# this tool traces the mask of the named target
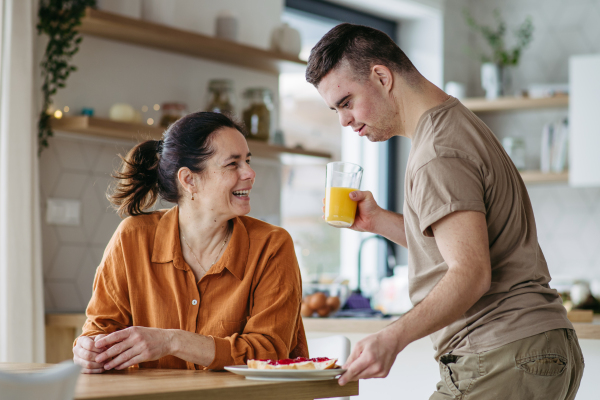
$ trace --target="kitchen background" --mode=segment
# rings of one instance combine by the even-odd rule
[[[578,54],[600,53],[600,0],[569,1],[553,0],[537,1],[533,0],[505,1],[483,0],[472,1],[460,0],[448,0],[445,7],[444,28],[444,80],[467,83],[469,97],[483,96],[480,80],[479,61],[465,56],[465,48],[474,43],[474,38],[464,21],[463,10],[468,9],[476,20],[482,23],[493,23],[493,10],[498,9],[507,22],[510,30],[516,28],[527,16],[531,16],[535,28],[531,45],[523,51],[521,62],[512,73],[514,89],[523,89],[533,84],[560,84],[569,82],[569,57]],[[600,247],[596,244],[600,238],[600,187],[574,188],[565,183],[561,184],[528,185],[528,191],[533,205],[540,244],[554,279],[561,277],[600,280]],[[525,111],[487,113],[479,115],[499,138],[510,136],[524,138],[527,155],[526,161],[527,169],[539,169],[542,129],[544,124],[560,120],[568,116],[567,108]]]
[[[340,129],[335,115],[323,104],[314,90],[297,83],[297,71],[286,71],[280,76],[202,59],[99,38],[87,35],[73,61],[80,69],[70,77],[66,88],[58,92],[55,102],[57,108],[71,107],[68,115],[77,115],[82,107],[93,108],[96,115],[106,117],[113,103],[130,103],[135,109],[150,108],[142,117],[159,120],[161,111],[154,111],[152,105],[172,101],[187,103],[189,112],[205,108],[209,79],[232,78],[238,100],[247,87],[267,87],[274,93],[276,125],[282,129],[288,146],[296,145],[330,152],[334,159],[360,160],[372,175],[362,187],[381,193],[381,184],[377,182],[377,146],[357,141],[349,131]],[[600,0],[528,0],[514,1],[484,0],[410,1],[398,2],[407,7],[397,15],[381,6],[387,2],[331,1],[398,22],[398,42],[425,76],[441,87],[448,81],[466,84],[468,98],[484,96],[480,81],[480,61],[466,55],[466,49],[478,43],[478,39],[466,25],[462,10],[468,9],[478,22],[491,23],[493,9],[499,9],[511,30],[530,15],[535,28],[533,42],[524,52],[519,66],[512,71],[514,89],[523,89],[534,83],[568,83],[568,56],[600,52]],[[120,219],[110,207],[105,196],[111,173],[119,164],[117,153],[125,154],[132,144],[126,141],[94,138],[58,131],[40,158],[41,202],[44,211],[49,198],[74,199],[82,202],[81,225],[61,226],[42,222],[45,307],[47,312],[79,312],[84,310],[91,295],[93,277],[105,247]],[[318,279],[320,274],[331,280],[338,275],[356,285],[356,248],[362,236],[337,231],[320,222],[324,160],[293,157],[276,160],[257,157],[252,160],[258,178],[252,193],[252,215],[289,229],[297,242],[297,253],[307,281]],[[600,280],[600,188],[573,188],[564,183],[528,185],[538,227],[539,240],[553,276],[571,279]],[[272,31],[284,20],[301,25],[302,13],[287,10],[283,0],[238,1],[174,0],[171,24],[213,36],[215,18],[224,9],[232,10],[239,21],[239,42],[267,49]],[[478,114],[500,138],[508,136],[525,139],[527,169],[539,169],[542,129],[544,124],[563,119],[569,112],[564,108],[485,113]],[[304,55],[321,34],[314,33],[333,22],[322,19],[307,31],[301,29]],[[365,282],[373,291],[377,288],[376,262],[364,263],[366,269]],[[398,142],[401,167],[410,148],[407,139]],[[398,169],[398,207],[402,201],[403,168]],[[372,242],[365,258],[379,259],[377,244]],[[424,5],[419,12],[411,13],[410,4]],[[44,38],[39,38],[38,59],[42,56]],[[406,252],[399,252],[398,265],[406,262]],[[359,154],[351,154],[352,145],[361,149]]]

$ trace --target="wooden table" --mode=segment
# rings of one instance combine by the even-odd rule
[[[243,377],[229,372],[153,369],[129,369],[124,371],[113,371],[102,374],[92,375],[82,374],[78,379],[75,396],[75,400],[115,400],[120,399],[135,400],[189,400],[193,399],[212,400],[232,400],[236,399],[253,400],[278,400],[282,399],[297,400],[358,395],[358,382],[352,382],[342,387],[338,385],[337,380],[284,382],[247,380]],[[34,372],[50,366],[52,364],[28,364],[0,363],[0,370],[15,372]]]

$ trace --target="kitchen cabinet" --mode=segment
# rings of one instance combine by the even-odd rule
[[[600,54],[594,55],[578,55],[570,58],[569,73],[570,88],[572,101],[569,111],[570,135],[569,161],[570,165],[569,182],[571,186],[579,187],[590,186],[600,186],[600,157],[598,153],[600,146],[600,124],[598,118],[600,103]]]
[[[493,100],[488,100],[484,98],[469,98],[462,100],[463,104],[472,111],[476,113],[503,112],[552,108],[560,108],[569,107],[570,99],[568,95],[558,95],[553,97],[539,98],[515,97],[503,97]],[[531,171],[521,171],[522,180],[527,184],[564,183],[569,182],[569,172],[555,173],[544,173],[540,171],[533,170]]]

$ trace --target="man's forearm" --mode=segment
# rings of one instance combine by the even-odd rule
[[[404,221],[404,216],[401,214],[386,210],[382,210],[381,216],[380,216],[375,224],[375,228],[373,233],[380,235],[406,248],[408,247],[407,244]]]
[[[440,330],[455,321],[474,305],[488,290],[489,282],[488,277],[475,275],[466,268],[451,268],[424,300],[417,304],[413,309],[387,328],[389,334],[398,341],[399,351],[412,342]]]

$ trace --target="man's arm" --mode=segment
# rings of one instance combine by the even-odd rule
[[[401,318],[381,331],[366,338],[359,342],[344,366],[348,370],[339,380],[340,385],[353,380],[387,376],[399,352],[412,342],[439,330],[455,321],[475,304],[489,289],[491,282],[491,268],[486,220],[484,214],[476,211],[457,211],[431,225],[439,251],[448,265],[448,271],[424,300]]]
[[[407,248],[408,248],[405,230],[404,216],[401,214],[382,209],[379,219],[378,225],[375,230],[374,233],[378,234],[388,239],[393,242]]]

